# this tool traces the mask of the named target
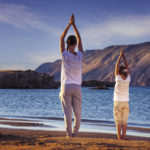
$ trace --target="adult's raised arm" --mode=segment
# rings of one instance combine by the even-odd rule
[[[72,21],[73,19],[72,25],[77,38],[78,46],[78,50],[79,50],[83,53],[84,52],[83,49],[81,37],[79,32],[75,24],[75,21],[73,13],[72,15]]]
[[[117,63],[116,61],[115,71],[115,75],[116,77],[119,73],[119,66],[121,58],[123,54],[124,49],[122,49],[118,58]]]
[[[62,34],[60,38],[60,52],[62,53],[65,49],[65,40],[64,40],[67,33],[71,25],[70,21],[69,23]]]

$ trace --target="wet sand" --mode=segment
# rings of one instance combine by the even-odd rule
[[[150,128],[136,127],[134,127],[128,126],[127,129],[130,130],[141,132],[150,133]],[[114,127],[116,126],[114,125],[110,125],[100,124],[102,125],[95,124],[91,124],[89,125],[101,126]]]
[[[73,150],[88,150],[109,149],[119,149],[117,150],[124,149],[122,150],[131,149],[131,150],[136,149],[140,150],[150,149],[150,137],[128,136],[126,137],[130,140],[119,140],[121,141],[116,140],[116,134],[98,133],[87,132],[79,132],[78,137],[74,138],[69,138],[68,140],[65,136],[65,132],[63,131],[51,131],[20,129],[14,129],[0,128],[0,150],[60,150],[64,149]],[[0,118],[0,125],[7,125],[19,127],[21,126],[30,127],[30,126],[34,128],[35,127],[39,126],[51,128],[51,130],[53,130],[53,126],[45,126],[44,124],[36,122],[37,121],[32,122],[32,120],[24,119],[14,119]],[[148,128],[132,127],[128,127],[136,131],[142,131],[146,133],[150,133],[150,129]],[[112,125],[107,125],[110,126]]]
[[[23,126],[24,127],[44,127],[51,128],[55,128],[54,126],[50,125],[45,125],[35,120],[21,119],[4,118],[0,118],[0,126],[1,124],[3,125],[7,125],[19,127]],[[150,128],[138,127],[128,126],[127,129],[129,130],[146,133],[150,133]],[[115,125],[102,124],[98,124],[88,123],[88,125],[96,126],[105,127],[103,126],[108,127],[115,127]],[[54,121],[59,119],[57,118],[55,119],[54,120]],[[51,117],[50,120],[53,120]],[[63,120],[62,118],[62,120],[60,119],[62,122]],[[83,122],[85,122],[84,120]]]

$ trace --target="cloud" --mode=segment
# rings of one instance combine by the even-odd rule
[[[6,64],[7,63],[4,64],[0,64],[0,70],[26,70],[31,68],[26,68],[28,67],[23,64],[18,64],[12,63],[14,64],[10,63]]]
[[[24,57],[22,60],[20,59],[16,61],[15,59],[13,62],[13,63],[9,61],[0,64],[0,70],[20,70],[18,69],[25,70],[30,69],[34,70],[35,69],[40,65],[47,62],[52,62],[56,60],[57,58],[58,60],[58,56],[57,53],[54,55],[53,56],[51,52],[36,52],[36,55],[35,53],[31,53],[25,56]]]
[[[43,52],[37,52],[36,55],[32,53],[29,53],[31,54],[27,56],[28,60],[27,58],[28,61],[26,62],[33,64],[34,64],[35,67],[37,67],[37,66],[42,64],[43,63],[48,62],[52,62],[56,60],[57,58],[58,60],[58,55],[60,54],[55,53],[53,56],[51,52],[41,53]]]
[[[111,43],[118,44],[123,43],[126,41],[131,41],[129,40],[135,41],[140,38],[142,39],[142,38],[146,36],[150,36],[150,28],[149,30],[150,24],[150,15],[146,15],[148,16],[116,16],[112,18],[110,18],[96,24],[92,23],[90,23],[83,28],[81,32],[82,38],[83,38],[83,42],[87,43],[87,45],[92,47],[96,46],[98,47],[105,46],[108,45],[104,43]]]
[[[31,9],[23,5],[13,4],[0,3],[0,23],[5,23],[10,24],[18,28],[25,29],[25,30],[29,30],[36,29],[41,30],[45,32],[51,33],[55,35],[59,35],[60,33],[59,29],[56,28],[47,24],[46,21],[42,20],[42,17],[39,16],[31,11]]]

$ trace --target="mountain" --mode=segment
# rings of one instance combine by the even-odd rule
[[[125,55],[127,59],[130,68],[131,76],[131,86],[150,86],[150,42],[146,42],[144,43],[128,45],[116,45],[107,47],[103,49],[95,50],[86,50],[83,55],[83,62],[82,66],[83,70],[83,80],[96,80],[114,82],[115,77],[114,75],[115,65],[119,55],[121,48],[125,48]],[[45,63],[39,66],[35,71],[42,73],[48,73],[52,76],[55,76],[55,80],[60,80],[60,79],[61,60],[56,60],[58,61]]]
[[[48,62],[43,64],[38,67],[35,71],[41,73],[47,73],[51,76],[55,76],[55,80],[60,80],[61,66],[61,60],[57,60],[54,62]]]

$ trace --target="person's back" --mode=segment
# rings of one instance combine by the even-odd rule
[[[62,54],[62,63],[61,70],[62,68],[61,73],[61,84],[66,84],[73,83],[81,85],[82,79],[82,52],[78,51],[76,55],[73,54],[66,50],[64,50]]]
[[[62,106],[64,113],[65,126],[66,128],[67,137],[75,137],[77,134],[80,126],[81,118],[81,109],[82,99],[81,92],[82,72],[82,55],[83,51],[81,39],[80,35],[76,27],[74,20],[74,16],[72,14],[70,21],[69,25],[68,25],[63,33],[62,32],[60,43],[60,49],[62,57],[61,76],[61,84],[60,95],[59,95],[61,100]],[[71,25],[72,25],[74,30],[77,37],[77,40],[76,37],[74,35],[70,35],[67,39],[67,49],[65,49],[65,44],[64,39],[68,30]],[[74,127],[72,132],[72,110],[73,108],[74,116]],[[78,52],[75,52],[75,48],[77,44],[78,41]]]
[[[119,101],[117,100],[122,101],[129,101],[129,86],[130,80],[130,76],[129,74],[125,80],[124,80],[119,76],[121,75],[117,75],[116,78],[116,80],[114,81],[116,81],[114,93],[114,101]]]
[[[115,71],[115,75],[116,79],[115,80],[116,82],[114,90],[114,109],[113,113],[114,113],[115,122],[117,130],[117,134],[118,140],[123,139],[125,139],[126,135],[127,124],[128,120],[129,110],[129,103],[128,105],[129,97],[129,91],[130,75],[128,65],[124,54],[122,50],[116,64]],[[120,61],[123,56],[123,58],[125,66],[119,66]],[[121,132],[122,129],[122,134]]]

